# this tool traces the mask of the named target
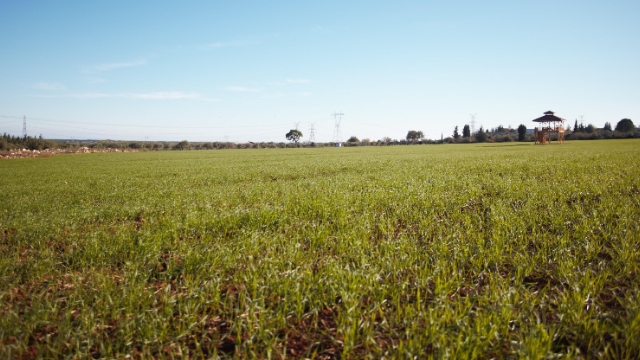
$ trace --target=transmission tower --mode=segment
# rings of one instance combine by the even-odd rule
[[[342,143],[342,137],[340,128],[340,124],[342,119],[343,113],[341,112],[335,112],[331,115],[334,117],[335,122],[335,126],[333,138],[333,141],[335,144]]]
[[[475,133],[475,125],[476,123],[475,118],[477,114],[470,114],[471,119],[470,123],[471,131],[472,134]]]
[[[314,127],[315,123],[311,123],[309,139],[309,143],[314,143],[315,141],[315,129]]]
[[[26,115],[24,115],[23,120],[23,137],[26,138],[27,136],[26,119]]]
[[[299,130],[298,129],[300,122],[294,122],[295,126],[295,130]]]

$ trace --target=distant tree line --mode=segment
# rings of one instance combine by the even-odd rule
[[[573,128],[570,126],[567,127],[567,131],[566,140],[582,140],[605,139],[630,138],[640,138],[640,129],[637,129],[631,119],[626,118],[619,120],[614,129],[611,124],[612,123],[606,122],[603,128],[597,128],[592,124],[585,125],[575,120]]]
[[[47,149],[66,149],[71,150],[83,147],[99,150],[114,149],[124,150],[128,149],[140,151],[183,150],[259,149],[326,147],[333,147],[336,143],[306,142],[301,142],[302,134],[299,130],[291,130],[286,137],[291,142],[248,142],[244,143],[224,142],[191,142],[184,140],[178,142],[164,141],[126,141],[104,140],[56,140],[44,139],[41,135],[37,137],[28,136],[24,137],[13,136],[5,133],[0,138],[0,152],[15,149],[42,150]],[[499,126],[488,130],[482,127],[473,133],[468,125],[464,125],[461,134],[457,125],[454,129],[452,135],[437,140],[425,139],[422,130],[409,130],[405,138],[400,140],[387,137],[377,140],[373,140],[366,138],[361,140],[354,136],[349,137],[343,146],[386,146],[453,143],[534,141],[534,134],[529,132],[526,125],[522,124],[515,128]],[[575,121],[573,128],[569,125],[565,130],[565,140],[632,138],[640,138],[640,130],[636,127],[631,119],[626,118],[619,121],[614,128],[608,121],[603,128],[596,128],[593,124],[584,125]]]
[[[522,124],[515,129],[500,126],[490,129],[485,129],[481,128],[472,134],[469,125],[464,125],[461,135],[458,126],[455,126],[452,136],[445,138],[442,142],[449,143],[492,142],[506,142],[521,141],[531,142],[535,141],[534,134],[528,131],[526,125]],[[603,128],[597,128],[592,124],[585,125],[576,121],[573,128],[569,125],[565,128],[565,140],[572,140],[603,139],[628,138],[640,138],[640,129],[636,128],[633,122],[630,119],[626,118],[619,121],[614,130],[610,122],[606,122]]]
[[[520,125],[518,129],[506,128],[501,125],[495,128],[485,129],[481,126],[478,130],[472,133],[470,126],[467,124],[462,127],[462,134],[460,134],[459,127],[455,126],[452,135],[447,137],[442,140],[445,143],[461,143],[484,142],[502,142],[525,141],[527,140],[526,135],[527,129],[525,125]]]
[[[28,136],[22,137],[12,136],[8,134],[4,133],[0,138],[0,150],[23,149],[33,150],[37,150],[52,149],[57,147],[55,142],[51,140],[44,140],[41,134],[39,137],[32,137]]]

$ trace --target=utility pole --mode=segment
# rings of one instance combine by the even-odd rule
[[[311,123],[309,139],[309,143],[314,143],[315,141],[315,129],[314,127],[315,123]]]
[[[23,137],[26,138],[27,136],[26,119],[26,115],[24,115],[23,118]]]
[[[334,145],[338,146],[340,146],[336,144],[341,144],[342,142],[342,137],[340,127],[341,120],[343,115],[345,115],[341,112],[335,112],[331,115],[334,117],[335,122],[335,126],[333,139]]]
[[[471,130],[471,134],[475,133],[475,125],[476,123],[475,118],[477,114],[470,114],[471,118],[470,124]]]

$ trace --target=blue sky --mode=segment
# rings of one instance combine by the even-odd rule
[[[599,127],[627,117],[640,124],[640,1],[386,1],[280,1],[202,2],[120,1],[11,1],[0,1],[0,131],[18,135],[22,133],[22,116],[27,115],[28,133],[53,138],[147,140],[234,141],[286,141],[284,135],[297,121],[306,139],[313,122],[317,141],[331,141],[334,127],[332,112],[343,111],[342,134],[345,141],[350,135],[375,140],[385,137],[404,138],[408,130],[422,130],[429,139],[450,135],[455,125],[462,127],[475,113],[477,122],[486,128],[524,124],[533,128],[532,120],[550,109],[572,122],[579,117]]]

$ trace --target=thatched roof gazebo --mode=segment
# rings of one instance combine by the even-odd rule
[[[544,111],[544,116],[534,119],[533,122],[541,123],[540,126],[535,128],[536,143],[545,144],[550,142],[549,135],[551,133],[558,133],[558,141],[563,144],[564,140],[564,128],[563,124],[566,120],[555,115],[553,111]]]

